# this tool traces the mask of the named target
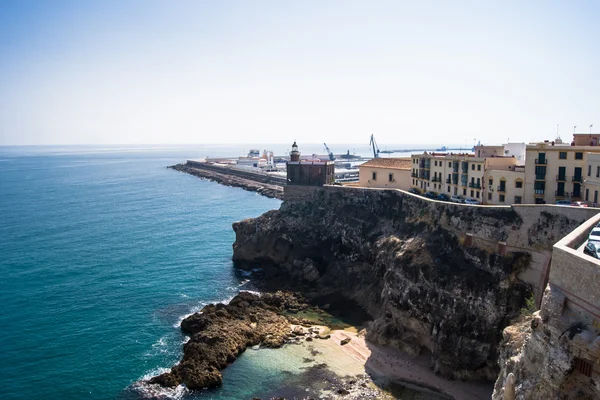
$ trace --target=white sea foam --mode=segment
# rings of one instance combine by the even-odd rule
[[[130,385],[130,389],[134,391],[144,399],[165,400],[178,400],[183,398],[189,391],[184,385],[180,385],[174,388],[165,388],[159,385],[148,383],[148,380],[157,375],[170,371],[170,368],[158,368],[148,372],[137,381]]]
[[[177,320],[172,326],[175,328],[179,328],[181,324],[182,321],[186,318],[200,311],[204,306],[208,304],[209,303],[202,302],[197,305],[192,307],[189,313],[179,316]]]

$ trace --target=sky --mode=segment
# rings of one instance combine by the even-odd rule
[[[554,139],[557,134],[568,141],[573,131],[588,133],[592,123],[600,130],[600,1],[445,1],[221,0],[217,1],[89,0],[0,0],[0,145],[272,143],[367,143],[372,133],[379,144],[471,144],[476,140],[486,144]]]

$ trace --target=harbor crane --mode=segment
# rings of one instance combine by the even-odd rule
[[[378,147],[373,134],[372,134],[370,139],[370,143],[368,143],[372,146],[373,154],[374,158],[378,158],[379,156],[380,151]]]
[[[331,161],[335,161],[336,159],[336,158],[333,153],[334,152],[331,152],[328,146],[327,146],[325,142],[324,145],[325,149],[328,154],[330,162]]]

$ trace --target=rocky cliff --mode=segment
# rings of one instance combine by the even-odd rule
[[[291,286],[313,299],[336,296],[351,300],[369,313],[373,321],[368,329],[368,340],[395,347],[413,354],[429,354],[433,370],[449,378],[495,380],[498,372],[497,359],[502,330],[518,313],[532,289],[517,278],[518,273],[529,266],[530,255],[525,252],[509,252],[503,257],[484,247],[464,245],[465,232],[474,232],[489,242],[507,239],[511,230],[518,231],[523,225],[523,219],[511,208],[487,208],[438,203],[392,191],[374,190],[351,191],[337,190],[315,190],[306,193],[303,200],[285,201],[280,210],[270,211],[259,217],[234,224],[236,235],[233,259],[239,268],[262,268],[266,286]]]
[[[568,316],[564,311],[566,299],[562,292],[549,284],[545,292],[540,310],[532,315],[504,329],[504,338],[500,348],[499,364],[501,368],[493,393],[492,400],[538,399],[591,400],[600,398],[600,382],[581,373],[577,360],[579,356],[585,359],[597,359],[600,355],[600,330],[596,327]],[[588,372],[595,368],[592,360]]]

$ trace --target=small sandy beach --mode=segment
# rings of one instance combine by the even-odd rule
[[[362,336],[356,333],[356,329],[336,330],[330,331],[325,327],[320,327],[321,331],[331,335],[330,339],[323,340],[317,339],[312,342],[305,342],[311,348],[320,352],[327,361],[328,368],[340,376],[362,374],[367,373],[373,378],[384,377],[392,381],[404,382],[431,389],[448,395],[458,400],[471,400],[490,399],[493,388],[493,383],[454,381],[447,380],[436,375],[429,369],[427,356],[411,356],[394,349],[375,345],[366,341]],[[345,339],[351,339],[348,343],[342,346],[340,342]]]

